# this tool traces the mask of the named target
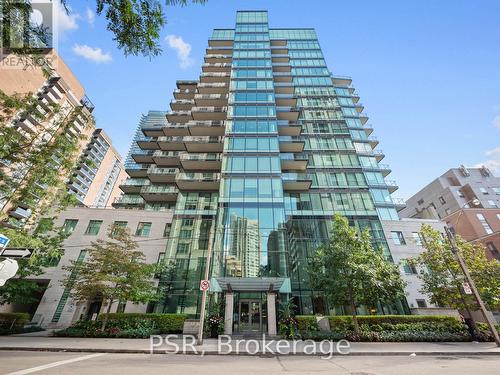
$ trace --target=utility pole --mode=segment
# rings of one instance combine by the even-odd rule
[[[457,260],[468,284],[469,284],[475,299],[484,318],[493,336],[495,342],[498,347],[500,347],[500,338],[498,333],[494,324],[488,315],[486,308],[482,300],[473,280],[470,275],[468,268],[463,259],[456,245],[455,237],[452,233],[449,227],[446,226],[445,229],[447,237],[451,245],[451,249]]]

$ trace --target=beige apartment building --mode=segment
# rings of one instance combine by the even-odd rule
[[[82,304],[75,303],[71,298],[70,292],[61,286],[61,282],[68,273],[62,267],[70,265],[70,261],[84,261],[86,254],[85,249],[89,247],[93,241],[107,238],[108,229],[112,224],[117,223],[129,229],[138,245],[138,250],[143,252],[148,263],[156,263],[164,256],[173,215],[173,210],[161,211],[151,211],[123,209],[76,207],[68,209],[61,213],[55,222],[56,226],[61,226],[72,234],[64,241],[64,254],[57,263],[50,267],[46,268],[45,273],[35,278],[44,289],[37,297],[37,301],[30,305],[6,305],[0,306],[0,311],[21,312],[29,312],[32,316],[32,321],[46,328],[64,328],[80,318],[90,318],[101,310],[101,301],[92,301]],[[118,308],[125,312],[148,312],[148,305],[134,304],[129,302],[119,307],[117,303],[111,311],[115,312]]]
[[[111,207],[112,202],[121,194],[120,185],[127,177],[121,157],[117,150],[113,146],[110,138],[103,129],[96,129],[92,135],[88,144],[81,156],[77,169],[73,175],[69,188],[83,205],[96,208]]]
[[[5,56],[0,63],[0,90],[9,95],[34,95],[37,100],[36,115],[29,113],[16,113],[3,126],[12,126],[31,142],[33,148],[25,150],[27,154],[38,145],[52,142],[64,134],[70,137],[78,137],[77,150],[63,157],[76,162],[94,130],[95,125],[91,114],[94,108],[92,104],[85,94],[85,89],[55,50],[51,48],[44,59],[38,59],[37,63],[22,67],[13,63],[19,57],[14,55]],[[27,202],[21,202],[15,205],[10,202],[9,195],[0,198],[1,212],[7,215],[4,224],[19,227],[35,223],[40,210],[51,205],[50,199],[44,194]],[[13,166],[3,162],[0,166],[7,175],[11,176],[18,182],[18,186],[22,186],[24,180],[29,173],[30,167],[27,163],[17,163]],[[58,155],[53,155],[50,167],[58,169],[61,161]],[[69,118],[72,122],[69,127],[60,128],[62,121]],[[51,186],[40,184],[41,191],[58,190]],[[54,105],[61,109],[54,115]],[[61,173],[60,178],[66,180],[68,176]]]

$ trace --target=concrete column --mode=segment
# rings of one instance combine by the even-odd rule
[[[277,329],[276,308],[276,294],[274,293],[267,293],[267,304],[268,326],[268,334],[271,336],[276,336],[277,334]]]
[[[224,329],[224,334],[229,335],[231,335],[233,330],[233,320],[234,298],[234,294],[232,293],[226,292],[225,297],[225,308]]]

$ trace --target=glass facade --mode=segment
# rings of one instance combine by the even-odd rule
[[[160,284],[166,288],[165,298],[149,310],[160,312],[181,312],[196,318],[200,311],[199,281],[204,278],[209,253],[213,298],[235,292],[234,326],[253,326],[269,312],[266,305],[269,296],[263,285],[277,293],[279,298],[293,297],[301,314],[339,312],[342,306],[328,306],[320,297],[321,292],[310,289],[305,268],[309,258],[320,243],[328,240],[331,219],[337,212],[346,215],[354,226],[371,231],[375,245],[383,248],[389,262],[391,257],[380,223],[381,218],[397,218],[396,206],[390,195],[398,187],[385,181],[390,167],[379,163],[385,155],[374,148],[379,144],[371,135],[372,130],[349,78],[333,76],[327,67],[314,29],[270,29],[266,12],[238,12],[234,29],[217,29],[212,33],[199,81],[178,81],[171,106],[173,111],[164,114],[166,121],[158,131],[142,126],[127,162],[145,171],[144,182],[129,199],[143,200],[144,208],[175,206],[174,219],[169,231],[169,241],[162,260],[172,266],[160,278]],[[402,306],[395,304],[380,312],[402,312]]]

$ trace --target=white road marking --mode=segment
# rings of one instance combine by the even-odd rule
[[[59,366],[71,363],[99,357],[108,354],[106,353],[98,353],[75,358],[55,362],[35,367],[17,371],[6,374],[7,375],[23,375],[32,373],[40,371]]]

